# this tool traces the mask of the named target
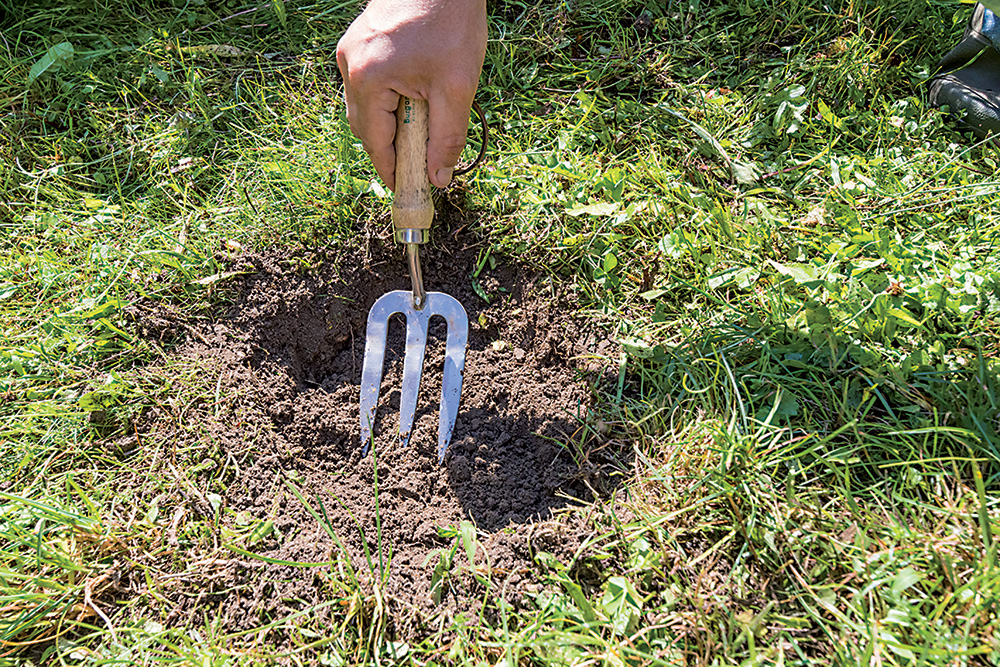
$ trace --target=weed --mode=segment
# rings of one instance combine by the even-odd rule
[[[450,527],[438,528],[439,537],[452,540],[450,547],[431,551],[425,560],[425,567],[433,562],[433,568],[430,586],[430,593],[435,604],[440,604],[446,593],[457,593],[457,587],[463,573],[467,571],[470,577],[484,588],[483,597],[488,600],[492,591],[491,567],[488,555],[477,539],[477,531],[474,524],[463,520],[458,528]],[[455,563],[455,559],[460,547],[465,551],[466,563],[464,567]],[[486,563],[476,566],[476,554],[482,548]]]

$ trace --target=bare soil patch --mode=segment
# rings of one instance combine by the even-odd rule
[[[187,332],[174,354],[183,366],[198,365],[216,379],[215,395],[186,407],[183,422],[198,428],[177,428],[177,416],[152,410],[140,429],[150,437],[177,440],[177,450],[204,447],[207,457],[203,480],[223,481],[221,535],[242,534],[244,547],[269,559],[312,564],[349,559],[365,587],[379,577],[377,563],[390,564],[381,589],[388,606],[427,614],[444,604],[453,611],[477,609],[484,591],[468,576],[462,589],[455,581],[436,604],[430,593],[434,551],[453,544],[441,531],[472,520],[480,531],[482,564],[487,556],[507,595],[516,596],[530,585],[533,550],[540,548],[571,557],[580,539],[569,525],[537,525],[574,499],[587,500],[609,482],[570,445],[578,442],[584,452],[598,442],[592,408],[594,387],[608,371],[602,360],[613,344],[574,314],[577,308],[569,290],[510,261],[487,262],[474,287],[470,275],[483,255],[469,234],[458,233],[425,248],[423,255],[427,289],[450,293],[467,308],[470,330],[462,403],[451,445],[443,465],[436,458],[437,423],[445,333],[444,321],[432,323],[414,432],[407,448],[399,445],[396,437],[405,325],[401,320],[391,325],[375,438],[375,455],[361,455],[358,400],[367,313],[374,300],[389,290],[410,288],[401,251],[381,240],[322,254],[241,258],[233,268],[244,273],[233,306],[215,321],[175,326],[164,313],[145,313],[139,321],[151,337]],[[216,564],[213,576],[200,578],[201,593],[177,595],[172,620],[208,613],[230,629],[250,628],[341,595],[337,566],[301,567],[236,558]],[[271,520],[275,531],[248,547],[245,526]],[[326,520],[322,527],[291,490],[293,485]]]

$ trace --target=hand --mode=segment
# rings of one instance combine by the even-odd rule
[[[351,25],[337,45],[338,66],[344,79],[348,118],[351,128],[371,158],[377,172],[390,189],[394,189],[395,152],[393,145],[396,122],[394,113],[402,95],[428,100],[429,110],[428,175],[431,183],[439,187],[447,186],[465,143],[470,110],[485,57],[487,24],[485,0],[373,0]]]

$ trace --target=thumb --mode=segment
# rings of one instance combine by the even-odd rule
[[[450,183],[453,171],[460,157],[466,141],[472,97],[439,95],[430,95],[428,100],[429,110],[429,133],[427,159],[429,179],[433,185],[443,188]]]

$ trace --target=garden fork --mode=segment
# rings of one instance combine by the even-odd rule
[[[461,395],[468,330],[467,315],[462,305],[453,297],[444,293],[424,291],[418,247],[427,241],[434,213],[427,173],[428,104],[425,100],[411,99],[403,96],[397,110],[395,192],[392,214],[395,240],[405,245],[413,292],[402,290],[389,292],[378,299],[369,311],[361,387],[360,411],[361,443],[366,454],[371,441],[382,377],[389,318],[397,312],[406,317],[406,344],[400,402],[399,439],[404,446],[408,443],[413,427],[425,353],[429,319],[438,314],[448,323],[438,431],[438,461],[443,460],[453,433]]]

